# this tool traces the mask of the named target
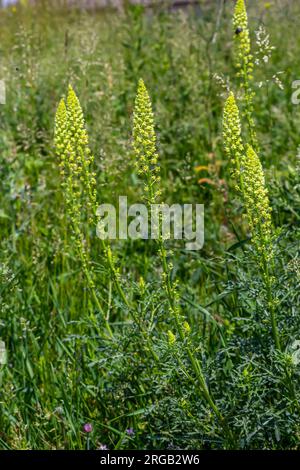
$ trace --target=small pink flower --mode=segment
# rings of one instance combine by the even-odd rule
[[[107,445],[103,444],[100,444],[98,450],[108,450],[108,449]]]
[[[130,428],[126,429],[127,436],[128,435],[131,437],[133,437],[135,433],[133,428]]]
[[[93,429],[92,424],[88,423],[87,423],[85,424],[84,424],[83,428],[84,432],[88,433],[92,432]]]

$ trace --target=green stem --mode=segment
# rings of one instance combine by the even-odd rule
[[[251,145],[256,152],[260,151],[259,150],[256,133],[255,128],[253,123],[252,112],[251,108],[252,104],[251,88],[250,87],[248,74],[247,65],[248,64],[244,63],[243,72],[243,76],[245,95],[245,101],[246,107],[245,112],[249,130],[250,136]]]
[[[275,308],[274,307],[274,301],[272,293],[272,286],[269,267],[266,257],[265,253],[263,257],[264,277],[266,286],[268,307],[270,312],[271,321],[272,333],[276,348],[280,351],[282,350],[280,341],[280,337],[277,324]]]
[[[209,405],[220,423],[226,434],[231,446],[233,442],[233,438],[231,432],[228,427],[222,414],[215,403],[209,391],[203,374],[201,365],[197,358],[196,358],[188,345],[186,344],[186,351],[199,385],[200,392],[204,397],[206,401]],[[159,249],[161,256],[161,258],[166,285],[166,290],[170,308],[172,312],[176,327],[180,338],[183,343],[186,343],[185,335],[183,330],[181,324],[176,307],[175,302],[174,289],[173,291],[170,278],[170,274],[166,258],[166,254],[163,241],[160,237],[159,242]]]
[[[136,309],[134,305],[130,302],[126,296],[122,287],[119,281],[115,266],[112,258],[108,251],[110,248],[105,243],[102,239],[102,246],[107,255],[107,258],[110,270],[118,292],[123,301],[128,308],[131,315],[134,321],[138,321],[134,313]],[[159,358],[153,349],[151,343],[150,339],[147,332],[139,322],[138,322],[140,330],[148,346],[150,352],[157,363],[159,363]]]

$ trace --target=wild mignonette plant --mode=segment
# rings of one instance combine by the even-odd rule
[[[230,94],[225,103],[223,119],[223,131],[225,151],[233,166],[232,174],[235,179],[234,184],[242,198],[250,231],[252,236],[251,240],[256,251],[257,261],[261,271],[267,292],[267,306],[270,312],[273,337],[275,342],[276,348],[281,349],[279,336],[275,314],[276,302],[272,294],[272,288],[274,272],[274,258],[273,245],[275,232],[272,225],[271,210],[262,167],[260,160],[253,148],[250,145],[244,146],[242,141],[241,132],[241,125],[238,108],[233,93]]]
[[[238,0],[234,9],[233,23],[235,30],[236,65],[239,70],[238,75],[241,79],[241,86],[245,92],[242,99],[245,103],[245,115],[249,130],[250,144],[244,145],[242,137],[242,129],[238,107],[233,92],[230,93],[225,103],[223,117],[223,136],[225,152],[231,162],[232,176],[235,188],[242,198],[253,245],[255,249],[257,260],[266,290],[267,296],[267,307],[270,313],[273,337],[277,350],[281,349],[280,339],[276,319],[276,300],[273,287],[274,281],[274,249],[275,231],[272,224],[271,209],[262,166],[257,154],[258,146],[254,122],[252,115],[253,110],[252,103],[253,93],[249,85],[252,78],[253,68],[247,14],[244,0]]]
[[[153,204],[158,201],[161,194],[160,185],[160,179],[158,161],[158,155],[156,147],[156,137],[154,127],[154,118],[151,104],[148,92],[142,79],[139,79],[138,88],[136,96],[133,120],[133,147],[136,159],[135,164],[139,175],[142,176],[145,181],[145,195],[148,205]]]
[[[151,102],[148,92],[142,79],[140,79],[138,84],[137,97],[136,95],[133,124],[133,146],[135,154],[138,173],[144,177],[145,181],[146,199],[150,205],[157,201],[161,193],[159,186],[160,179],[159,175],[158,156],[156,145],[156,136],[154,126],[154,120]],[[203,374],[201,363],[200,363],[189,339],[190,329],[188,322],[183,320],[179,299],[179,295],[177,282],[172,280],[172,265],[167,258],[167,252],[164,240],[162,236],[161,224],[160,222],[159,231],[158,248],[163,270],[162,279],[162,284],[168,300],[169,312],[173,319],[176,330],[188,357],[199,388],[200,394],[204,399],[213,411],[222,427],[227,438],[229,446],[232,442],[232,436],[225,420],[217,406],[210,392]],[[176,338],[173,332],[169,330],[168,335],[169,345],[174,345]]]
[[[253,56],[251,52],[251,47],[250,34],[248,24],[248,17],[244,0],[237,0],[235,7],[233,19],[235,54],[235,63],[242,93],[242,101],[244,105],[244,110],[249,132],[250,142],[253,148],[258,152],[258,144],[253,116],[253,101],[254,93],[251,86],[251,82],[253,79]]]
[[[83,126],[83,118],[78,107],[77,99],[72,88],[70,86],[67,101],[67,106],[63,98],[60,102],[57,109],[55,123],[55,145],[57,154],[60,159],[60,170],[63,181],[63,187],[65,192],[67,211],[71,221],[73,230],[73,235],[77,251],[81,261],[84,273],[88,283],[88,287],[99,302],[95,293],[94,274],[91,268],[86,248],[84,233],[82,227],[82,179],[88,177],[86,170],[89,165],[89,159],[90,155],[87,146],[87,136]],[[104,313],[99,303],[99,308],[102,314]]]
[[[238,192],[242,192],[243,185],[242,178],[241,167],[243,164],[245,149],[242,141],[241,130],[241,125],[238,108],[235,99],[234,95],[231,91],[224,106],[223,119],[223,139],[225,152],[230,162],[230,168],[234,189]]]
[[[272,218],[272,210],[264,173],[258,152],[258,144],[252,115],[253,111],[252,103],[253,95],[250,85],[253,69],[246,9],[244,1],[237,0],[234,15],[236,65],[239,69],[238,76],[241,80],[242,93],[239,95],[249,133],[243,132],[239,110],[234,94],[230,92],[224,106],[223,121],[223,137],[225,154],[230,164],[232,185],[240,198],[251,236],[249,249],[247,253],[251,255],[245,264],[236,285],[238,297],[242,300],[241,314],[244,318],[241,323],[249,334],[241,359],[242,376],[238,380],[246,384],[251,377],[249,384],[249,392],[244,409],[249,409],[252,392],[256,398],[257,411],[262,405],[268,407],[268,399],[278,411],[274,422],[278,422],[284,434],[290,426],[282,423],[279,418],[280,410],[297,416],[298,408],[296,403],[297,389],[297,374],[295,368],[295,358],[291,357],[286,329],[288,324],[291,333],[298,322],[294,317],[295,325],[282,316],[281,311],[284,304],[283,298],[284,294],[280,284],[286,275],[282,266],[284,262],[284,253],[278,250],[278,239],[279,229],[275,229]],[[268,397],[264,392],[262,384],[255,380],[251,372],[260,370],[265,367],[265,378],[267,382],[272,379],[284,389],[283,402],[279,405],[276,401],[276,392],[278,385],[273,387]],[[268,350],[269,336],[272,331],[273,346]],[[257,397],[259,389],[262,395],[261,406]],[[264,412],[259,411],[256,415],[257,421]],[[258,436],[261,432],[258,426],[256,430]],[[254,351],[258,347],[256,360]],[[252,279],[246,280],[250,273]],[[235,342],[232,337],[231,346]],[[256,426],[253,422],[250,427]]]
[[[150,15],[141,6],[125,5],[122,15],[114,11],[56,10],[53,2],[28,2],[28,8],[0,9],[1,32],[1,71],[12,86],[5,106],[1,105],[0,152],[1,181],[0,320],[0,449],[299,449],[300,424],[300,261],[299,254],[300,232],[300,169],[295,160],[299,143],[299,107],[292,105],[289,91],[300,63],[297,45],[300,41],[299,0],[285,0],[283,10],[277,2],[243,1],[228,2],[206,2],[201,16],[189,8],[177,16],[162,8]],[[115,195],[127,195],[129,200],[142,193],[146,205],[176,199],[176,203],[205,203],[205,242],[201,251],[186,250],[181,242],[160,236],[158,240],[99,240],[98,203],[115,201]],[[69,88],[56,113],[55,139],[58,160],[53,158],[53,99],[63,94],[67,76],[76,87],[89,117],[88,127],[74,89]],[[127,148],[132,125],[128,116],[134,104],[136,76],[145,76],[156,109],[155,123],[150,99],[143,81],[139,83],[133,119],[133,152]],[[219,149],[219,119],[223,103],[221,88],[228,97],[224,111],[224,152]],[[225,71],[232,66],[237,70],[233,80],[213,83],[213,70]],[[254,43],[245,7],[258,28]],[[232,5],[236,5],[233,26],[225,20]],[[234,45],[232,60],[226,48],[232,38]],[[132,152],[138,172],[132,172]],[[286,92],[281,94],[279,76]]]
[[[75,243],[87,281],[89,290],[111,336],[112,332],[110,326],[96,292],[95,279],[95,273],[89,258],[87,246],[87,234],[83,227],[83,214],[88,214],[88,223],[96,224],[98,222],[97,211],[98,206],[97,199],[95,173],[92,169],[94,158],[88,145],[88,138],[81,106],[73,88],[69,86],[67,101],[61,100],[57,109],[55,123],[55,141],[56,151],[60,159],[60,167],[63,180],[63,187],[65,192],[67,209],[72,225]],[[123,301],[128,307],[129,303],[120,282],[120,276],[115,264],[109,242],[101,239],[102,248],[105,255],[110,274]]]

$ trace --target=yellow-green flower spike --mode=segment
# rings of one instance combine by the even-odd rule
[[[248,128],[249,141],[251,145],[247,145],[244,153],[241,135],[241,126],[238,109],[233,94],[229,96],[226,102],[224,111],[223,130],[225,149],[228,157],[235,165],[235,181],[240,183],[235,185],[239,190],[244,203],[245,211],[252,237],[252,241],[258,258],[258,264],[261,270],[265,284],[274,340],[277,349],[281,349],[275,314],[275,302],[273,298],[272,285],[274,277],[272,273],[274,269],[273,230],[271,216],[271,209],[262,166],[258,156],[259,148],[253,116],[253,100],[254,94],[251,88],[251,84],[253,69],[253,58],[251,52],[251,44],[245,0],[236,0],[233,20],[235,51],[235,64],[242,91],[240,100]]]
[[[95,272],[90,263],[88,252],[88,232],[86,228],[86,217],[89,222],[96,223],[97,219],[97,199],[95,174],[92,170],[92,165],[94,158],[88,145],[88,135],[85,125],[83,112],[78,97],[70,84],[66,101],[61,100],[57,109],[55,123],[55,141],[56,151],[60,159],[60,164],[63,181],[64,193],[68,215],[71,222],[73,233],[73,239],[78,252],[87,281],[97,306],[104,318],[104,313],[95,291]],[[119,281],[119,273],[115,266],[109,243],[102,241],[108,264],[118,290],[126,304],[129,305]],[[112,334],[107,320],[105,320],[108,331]]]
[[[96,181],[94,173],[91,168],[94,158],[88,146],[88,135],[85,127],[85,123],[82,109],[79,100],[74,91],[71,85],[69,87],[67,101],[67,114],[69,138],[69,142],[75,152],[73,164],[73,170],[78,176],[82,184],[83,189],[87,196],[87,207],[90,214],[90,222],[94,221],[97,208]]]
[[[176,337],[173,333],[172,331],[168,330],[167,335],[168,333],[168,342],[170,346],[173,346],[174,345],[176,341]]]
[[[77,143],[83,145],[88,145],[88,137],[87,133],[85,129],[85,124],[84,120],[83,113],[79,100],[74,91],[71,85],[69,85],[67,100],[67,111],[70,129],[72,137],[72,142]]]
[[[191,328],[188,322],[186,321],[184,321],[183,324],[183,330],[187,336],[190,335],[191,331]]]
[[[138,85],[133,118],[133,147],[136,159],[136,166],[139,174],[144,177],[148,202],[153,204],[160,194],[158,186],[160,179],[159,175],[158,156],[156,146],[156,138],[154,126],[154,118],[150,98],[145,85],[142,79],[140,79]]]
[[[64,142],[64,132],[66,131],[67,113],[66,105],[64,99],[61,99],[57,108],[56,114],[55,117],[55,145],[59,145]]]
[[[88,145],[88,140],[87,133],[84,126],[84,120],[82,110],[78,98],[70,85],[67,100],[62,99],[58,106],[55,119],[55,142],[56,152],[60,159],[60,168],[63,179],[63,183],[67,212],[73,228],[73,238],[89,283],[90,288],[94,287],[92,276],[89,272],[89,263],[87,253],[85,247],[85,239],[82,227],[83,202],[82,197],[86,193],[86,204],[88,208],[92,208],[96,210],[96,196],[94,175],[90,169],[90,165],[92,158]]]
[[[235,189],[242,192],[241,173],[240,169],[245,153],[241,135],[241,124],[239,110],[233,93],[231,91],[225,103],[223,115],[223,138],[225,151],[227,156],[230,161],[232,175],[235,182]]]
[[[273,231],[271,213],[271,209],[269,201],[268,192],[265,183],[265,179],[263,169],[259,157],[249,144],[246,151],[246,157],[243,164],[244,166],[242,172],[244,192],[244,202],[249,226],[252,236],[252,241],[256,248],[259,255],[262,255],[265,261],[269,261],[273,258],[272,243],[272,235]]]
[[[247,13],[244,0],[237,0],[234,12],[233,21],[235,52],[235,63],[237,70],[237,75],[240,79],[240,87],[244,90],[241,100],[244,104],[244,112],[247,120],[249,131],[251,144],[257,152],[259,149],[256,133],[254,120],[252,115],[253,111],[253,100],[254,94],[251,88],[250,83],[252,79],[253,67],[253,57],[251,53],[251,45]]]
[[[247,72],[248,76],[252,73],[253,66],[251,63],[252,58],[251,54],[250,33],[249,35],[248,20],[247,13],[244,0],[237,0],[234,12],[233,21],[234,33],[234,37],[236,49],[236,66],[242,69],[247,66]]]

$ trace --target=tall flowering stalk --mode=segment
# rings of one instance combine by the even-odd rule
[[[158,156],[156,145],[156,138],[152,106],[148,92],[142,79],[139,79],[133,119],[133,145],[138,173],[143,177],[145,184],[146,199],[149,204],[157,203],[161,192],[159,186],[160,179],[159,175]],[[231,440],[230,432],[220,411],[215,403],[207,386],[200,363],[192,351],[188,336],[190,328],[187,322],[184,322],[181,316],[177,286],[171,279],[171,273],[172,267],[167,260],[167,253],[164,241],[161,234],[161,228],[160,226],[158,243],[158,247],[163,270],[163,287],[167,295],[170,313],[173,317],[178,334],[181,340],[185,345],[187,354],[198,383],[201,394],[213,411]],[[169,331],[168,335],[170,343],[170,337],[175,341],[173,333]]]
[[[277,349],[281,350],[280,339],[276,318],[276,301],[273,296],[272,292],[272,288],[274,281],[274,252],[273,248],[274,234],[274,229],[272,225],[271,210],[268,194],[265,183],[265,179],[261,163],[259,157],[251,146],[247,144],[244,173],[243,177],[245,205],[249,227],[252,234],[252,242],[256,249],[267,293],[268,309],[270,313],[273,337]]]
[[[84,232],[82,228],[82,187],[81,180],[84,166],[83,161],[85,152],[84,151],[87,144],[86,137],[82,134],[81,126],[78,122],[79,116],[73,112],[72,99],[73,91],[70,87],[68,96],[67,105],[63,99],[60,102],[57,109],[55,120],[55,142],[56,152],[60,159],[59,167],[63,181],[62,185],[64,190],[67,212],[72,225],[74,242],[81,261],[83,270],[87,280],[89,289],[95,296],[94,274],[88,258]],[[102,315],[104,314],[102,307],[97,300],[98,307]]]
[[[78,163],[77,169],[74,169],[81,183],[81,187],[87,195],[87,206],[89,213],[89,222],[95,222],[97,207],[97,200],[95,172],[92,169],[94,158],[88,144],[88,136],[85,125],[82,108],[78,99],[72,87],[70,85],[67,98],[67,113],[66,120],[69,124],[68,128],[69,132],[69,143],[72,148]]]
[[[251,87],[253,68],[253,56],[251,53],[251,44],[248,23],[248,18],[244,0],[237,0],[235,7],[233,18],[234,39],[235,51],[235,65],[237,69],[237,75],[240,79],[240,85],[243,90],[243,98],[245,106],[245,115],[247,120],[250,137],[250,141],[253,148],[258,152],[258,144],[253,116],[253,101],[254,93]]]
[[[133,147],[137,161],[135,162],[138,174],[144,177],[145,183],[146,200],[150,205],[156,202],[161,194],[159,187],[160,178],[158,162],[158,156],[156,146],[156,136],[154,126],[154,119],[151,102],[148,92],[142,79],[139,79],[138,88],[136,96],[133,120]]]
[[[223,134],[224,148],[227,156],[231,164],[230,168],[235,189],[238,191],[242,191],[243,184],[241,174],[241,167],[245,158],[245,151],[242,139],[241,130],[241,125],[238,107],[235,100],[234,94],[231,91],[224,106],[223,121]]]
[[[244,201],[246,210],[249,227],[252,234],[252,241],[260,257],[261,254],[266,261],[271,261],[274,256],[272,245],[274,231],[272,226],[271,209],[262,166],[259,157],[250,145],[246,146],[246,158],[244,159],[243,186]]]
[[[135,162],[138,173],[143,177],[145,184],[145,199],[149,205],[157,203],[161,194],[159,186],[160,179],[158,161],[158,155],[156,145],[156,137],[154,125],[154,119],[151,101],[145,85],[142,79],[140,79],[138,85],[133,118],[133,147],[135,155]],[[164,242],[162,238],[160,225],[159,230],[159,238],[158,242],[160,255],[163,267],[163,285],[167,293],[171,310],[174,315],[176,321],[179,320],[179,316],[176,284],[171,282],[171,267],[167,261],[167,254]]]
[[[97,199],[95,174],[92,168],[94,158],[88,146],[88,136],[80,103],[72,87],[70,85],[66,102],[62,99],[59,104],[56,115],[55,126],[55,141],[56,151],[60,159],[60,168],[63,179],[63,186],[65,191],[68,214],[72,223],[76,247],[91,291],[98,308],[105,320],[106,326],[112,337],[112,332],[110,326],[96,295],[95,286],[95,274],[89,262],[81,219],[81,215],[87,208],[89,222],[94,224],[99,221],[97,213],[98,205]],[[119,294],[132,316],[136,319],[136,307],[127,297],[121,285],[119,269],[117,269],[109,241],[100,239],[110,273]],[[150,343],[147,332],[142,330],[150,351],[156,361],[159,360]],[[81,199],[84,193],[86,205],[84,208]],[[153,179],[149,183],[149,190],[151,193],[151,186]],[[149,164],[153,165],[154,155]]]
[[[268,196],[263,169],[259,157],[251,145],[244,146],[241,134],[241,123],[238,108],[232,91],[225,102],[223,118],[223,135],[225,152],[230,161],[231,165],[233,169],[232,174],[235,179],[234,184],[244,203],[245,213],[251,234],[251,240],[257,255],[257,261],[261,270],[264,283],[266,287],[268,306],[271,318],[272,331],[275,344],[277,349],[280,349],[280,342],[275,313],[276,302],[273,297],[272,292],[274,265],[274,252],[273,248],[274,234],[274,230],[272,225],[271,208]]]
[[[139,175],[143,177],[145,193],[145,199],[149,206],[158,202],[161,192],[159,186],[160,180],[158,160],[158,155],[156,145],[156,135],[154,125],[154,119],[151,101],[147,90],[143,80],[139,79],[135,103],[133,119],[133,147],[135,155],[135,164]],[[168,294],[168,297],[173,307],[176,319],[178,315],[175,299],[177,295],[176,286],[171,284],[170,275],[170,267],[167,262],[167,253],[161,235],[161,227],[159,227],[159,250],[163,266],[163,281],[164,287]]]
[[[59,104],[57,109],[55,121],[55,142],[56,152],[60,159],[60,171],[62,176],[68,214],[72,225],[74,239],[76,248],[80,258],[89,289],[98,309],[105,321],[108,331],[112,335],[111,329],[98,298],[95,287],[95,274],[89,260],[85,235],[83,227],[82,214],[88,211],[88,221],[95,224],[98,220],[97,215],[97,199],[95,174],[92,168],[94,158],[88,144],[88,136],[85,125],[82,109],[79,101],[72,87],[69,85],[67,100],[62,99]],[[108,242],[101,240],[102,245],[110,272],[114,280],[116,287],[124,302],[128,305],[128,301],[125,295],[120,283],[118,270],[115,266],[114,259]],[[82,197],[85,196],[85,206],[83,207]]]

